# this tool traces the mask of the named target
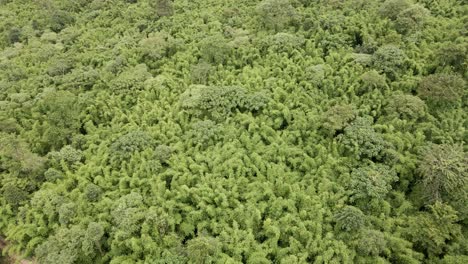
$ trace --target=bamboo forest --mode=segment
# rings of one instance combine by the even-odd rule
[[[51,0],[0,0],[0,264],[191,264],[303,264],[361,264],[468,264],[468,37],[468,2],[462,0]]]

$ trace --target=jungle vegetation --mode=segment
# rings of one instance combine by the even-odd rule
[[[415,263],[452,264],[468,263],[468,207],[467,102],[468,6],[464,0],[21,0],[0,0],[0,237],[4,259],[14,256],[45,264],[217,263],[284,264],[307,263]]]

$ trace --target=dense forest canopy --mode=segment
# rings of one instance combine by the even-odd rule
[[[447,264],[468,263],[468,202],[467,107],[468,5],[462,0],[25,0],[0,0],[0,242],[5,262],[22,259],[45,264],[100,263],[122,264],[139,263],[317,263],[422,263]]]

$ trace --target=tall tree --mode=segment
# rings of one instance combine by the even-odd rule
[[[463,187],[468,183],[468,155],[464,151],[462,146],[458,145],[450,145],[444,144],[440,145],[432,144],[423,151],[419,167],[419,171],[421,175],[421,180],[427,191],[427,195],[430,201],[442,201],[445,197],[453,195],[457,192],[463,191]]]
[[[173,1],[171,0],[157,0],[155,1],[156,11],[157,15],[161,17],[167,16],[171,16],[173,13],[174,12],[173,7]]]
[[[73,93],[66,91],[53,91],[45,93],[39,104],[39,109],[45,116],[43,139],[43,144],[44,148],[39,151],[44,152],[53,149],[60,149],[64,144],[71,143],[73,134],[77,133],[81,125],[80,122],[80,106],[76,97]]]
[[[289,0],[265,0],[258,4],[256,8],[257,12],[262,20],[264,26],[269,29],[280,30],[288,25],[296,15],[296,11],[291,4]]]
[[[460,100],[464,95],[466,86],[465,85],[466,83],[464,79],[458,75],[454,74],[449,74],[441,73],[439,74],[435,74],[424,77],[421,81],[418,88],[418,93],[420,97],[432,103],[439,104],[451,103]]]

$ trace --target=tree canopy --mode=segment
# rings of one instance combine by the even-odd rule
[[[418,263],[439,264],[468,263],[467,80],[468,32],[466,0],[143,0],[0,0],[0,263],[30,262],[47,264],[216,263],[297,263]]]

